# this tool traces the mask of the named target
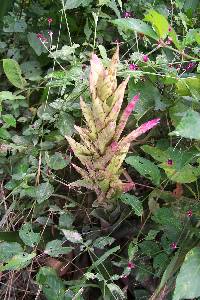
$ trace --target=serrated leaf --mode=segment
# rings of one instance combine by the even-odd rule
[[[59,255],[66,254],[70,253],[72,251],[73,247],[65,247],[63,246],[63,242],[60,240],[55,240],[51,241],[47,243],[45,248],[44,253],[52,257],[58,257]]]
[[[69,114],[65,112],[61,113],[57,122],[56,126],[60,132],[63,136],[70,136],[72,135],[74,131],[74,127],[75,121],[73,117]]]
[[[143,209],[141,201],[135,196],[133,195],[131,195],[127,193],[122,195],[121,194],[120,200],[126,204],[131,206],[137,216],[142,216],[143,212]]]
[[[198,112],[191,110],[189,110],[181,120],[180,122],[174,131],[171,132],[170,135],[175,135],[191,139],[195,139],[199,140],[200,138],[200,115]]]
[[[55,170],[59,170],[65,168],[69,163],[70,162],[69,159],[65,159],[61,153],[57,152],[54,152],[56,153],[51,156],[46,155],[46,160],[47,164],[51,169]]]
[[[73,243],[81,243],[83,242],[82,237],[78,232],[79,231],[74,230],[70,230],[62,229],[62,231],[66,239]]]
[[[125,160],[127,164],[128,164],[135,168],[141,175],[147,178],[152,181],[155,185],[159,185],[160,183],[160,179],[161,177],[159,168],[153,163],[150,161],[141,157],[137,156],[130,156]]]
[[[175,214],[172,208],[162,207],[163,208],[159,208],[155,211],[153,217],[152,215],[152,220],[157,223],[161,224],[163,226],[173,226],[174,230],[180,230],[181,228],[181,224],[179,220]]]
[[[139,246],[143,254],[144,254],[151,257],[157,255],[160,251],[160,249],[157,243],[153,241],[144,241],[140,243]]]
[[[200,279],[200,247],[196,247],[194,248],[188,252],[182,265],[179,273],[176,280],[175,291],[174,290],[173,300],[188,299],[192,299],[196,298],[200,296],[200,283],[199,285]]]
[[[32,247],[36,246],[40,240],[40,234],[34,232],[31,224],[30,223],[26,223],[20,228],[19,233],[19,235],[22,240],[23,241],[25,245]]]
[[[66,212],[68,213],[61,214],[59,218],[59,227],[62,228],[70,228],[72,225],[74,221],[74,217],[70,212]]]
[[[48,199],[53,193],[54,191],[54,187],[48,182],[44,183],[42,183],[37,186],[36,193],[36,199],[38,203],[41,203]]]
[[[108,245],[110,246],[115,240],[114,238],[109,236],[104,236],[106,237],[100,237],[95,240],[93,244],[93,248],[94,247],[101,249],[105,249],[103,248]]]
[[[31,261],[36,255],[36,253],[34,252],[30,254],[24,252],[19,254],[18,254],[14,256],[9,260],[7,262],[0,266],[0,271],[11,270],[19,270],[27,266],[31,263]]]
[[[3,59],[3,68],[6,75],[9,81],[16,87],[20,89],[22,89],[25,87],[26,83],[25,79],[22,77],[21,70],[19,65],[16,60],[10,59]]]
[[[138,32],[148,36],[154,39],[154,40],[158,40],[158,37],[154,31],[151,26],[150,26],[146,23],[138,19],[128,18],[127,19],[121,18],[122,19],[117,19],[111,22],[116,25],[121,29],[124,30],[129,30]]]
[[[18,254],[23,252],[23,248],[22,247],[19,243],[13,242],[1,242],[0,245],[0,259],[1,261],[5,261],[12,258],[14,256]]]

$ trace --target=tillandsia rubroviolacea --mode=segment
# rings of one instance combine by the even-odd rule
[[[119,61],[119,47],[118,45],[109,66],[106,70],[97,55],[93,54],[90,62],[91,66],[89,78],[89,83],[92,100],[91,106],[85,103],[81,97],[80,104],[83,115],[85,119],[86,127],[74,126],[80,137],[80,142],[76,142],[73,138],[66,136],[67,139],[75,155],[80,161],[84,167],[83,168],[73,164],[73,166],[83,178],[71,184],[71,186],[84,187],[95,191],[97,195],[97,202],[103,204],[124,192],[126,192],[133,188],[133,183],[128,182],[126,183],[119,178],[122,173],[122,164],[128,152],[131,142],[141,135],[155,126],[159,123],[159,119],[154,119],[145,123],[138,128],[127,135],[128,136],[121,137],[123,131],[130,115],[139,99],[139,95],[135,95],[122,113],[120,118],[118,118],[121,108],[125,91],[129,77],[117,87],[117,68]]]

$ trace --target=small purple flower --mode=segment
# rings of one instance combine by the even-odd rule
[[[186,213],[187,217],[191,218],[193,214],[192,210],[188,210]]]
[[[42,40],[44,38],[43,34],[39,33],[38,32],[37,37],[38,39]]]
[[[176,242],[172,242],[170,246],[171,249],[173,250],[177,249],[177,243]]]
[[[169,165],[169,166],[173,165],[173,160],[172,159],[168,159],[167,161],[167,165]]]
[[[185,70],[188,71],[192,70],[196,65],[196,63],[195,62],[191,62],[186,66]]]
[[[126,11],[123,13],[123,17],[125,18],[129,18],[133,16],[132,12]]]
[[[149,60],[149,59],[148,55],[143,55],[143,61],[146,62]]]
[[[135,64],[129,64],[129,69],[132,71],[138,70],[138,66]]]
[[[168,28],[169,33],[170,32],[172,31],[172,27],[170,25]]]
[[[128,262],[127,268],[130,269],[130,270],[135,268],[135,264],[134,263],[130,261],[131,262]]]

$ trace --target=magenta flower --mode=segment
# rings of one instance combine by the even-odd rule
[[[146,62],[149,60],[149,59],[148,55],[143,55],[143,61]]]
[[[49,25],[53,22],[53,20],[50,16],[47,20]]]
[[[158,118],[148,121],[140,126],[138,129],[139,129],[141,134],[144,133],[154,127],[160,122],[160,118]]]
[[[135,64],[130,64],[129,67],[130,70],[133,71],[138,70],[138,66]]]
[[[168,28],[169,33],[170,32],[172,31],[172,27],[170,25]]]
[[[191,218],[193,214],[192,210],[188,210],[186,213],[186,215],[190,218]]]
[[[38,39],[42,40],[44,38],[43,34],[39,33],[38,32],[37,37]]]
[[[133,16],[132,13],[132,12],[127,11],[123,13],[123,17],[125,18],[129,18]]]
[[[185,70],[188,71],[192,70],[196,65],[196,63],[195,62],[191,62],[186,66]]]
[[[172,164],[173,166],[173,160],[172,159],[168,159],[167,162],[167,164],[171,166]]]
[[[168,37],[167,42],[166,40],[165,44],[170,45],[172,42],[174,40],[170,37]]]
[[[172,242],[170,246],[171,249],[173,250],[177,249],[177,243],[176,242]]]
[[[127,268],[130,269],[134,269],[135,268],[135,264],[134,263],[130,261],[131,262],[128,262]]]

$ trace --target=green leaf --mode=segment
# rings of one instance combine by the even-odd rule
[[[111,22],[116,25],[121,29],[124,30],[129,30],[138,32],[148,36],[154,39],[154,40],[158,40],[158,37],[154,31],[149,25],[142,21],[138,19],[129,18],[125,19],[126,18],[120,18],[122,19],[117,19]]]
[[[24,253],[20,253],[14,256],[9,260],[7,262],[0,266],[0,271],[11,270],[19,270],[27,266],[31,263],[31,260],[37,255],[34,252],[30,254],[23,252]]]
[[[11,138],[11,136],[9,132],[4,128],[0,128],[0,139],[5,139],[6,140]]]
[[[25,223],[20,229],[19,234],[20,238],[21,238],[25,245],[32,247],[36,246],[39,243],[40,239],[40,234],[33,231],[32,226],[30,223]]]
[[[0,245],[0,260],[4,262],[5,261],[12,258],[14,256],[18,254],[23,252],[23,248],[22,247],[19,243],[13,242],[1,242]]]
[[[30,45],[34,50],[37,55],[39,56],[43,53],[46,53],[47,51],[44,46],[38,38],[36,33],[30,32],[27,35],[28,41]]]
[[[25,87],[26,83],[25,79],[22,77],[21,70],[19,65],[16,60],[10,59],[3,59],[3,68],[6,75],[9,81],[16,87],[20,89],[22,89]]]
[[[59,218],[59,227],[62,228],[70,228],[72,225],[74,221],[74,217],[70,212],[66,212],[68,213],[61,214]]]
[[[72,9],[76,8],[80,6],[85,6],[89,5],[92,1],[93,0],[66,0],[64,3],[64,9],[69,10],[67,9]]]
[[[169,158],[168,152],[167,154],[166,151],[164,151],[156,147],[154,147],[147,145],[145,145],[140,148],[146,153],[150,155],[156,160],[162,162],[167,162],[167,161]]]
[[[26,61],[21,64],[21,69],[26,79],[33,81],[36,81],[41,79],[41,77],[42,71],[40,65],[38,61]]]
[[[5,32],[12,33],[16,33],[21,32],[19,33],[25,32],[27,28],[27,24],[26,24],[25,20],[21,19],[15,19],[15,17],[9,15],[4,17],[4,24],[3,31]]]
[[[116,240],[112,237],[108,236],[102,236],[104,237],[100,237],[95,240],[93,244],[94,245],[92,246],[100,249],[104,249],[105,247],[105,246],[109,245],[109,246]]]
[[[155,211],[153,217],[152,215],[152,220],[157,223],[162,225],[163,226],[171,226],[176,230],[180,230],[181,228],[181,224],[179,220],[175,214],[172,208],[162,207],[163,208],[159,208]]]
[[[4,120],[8,127],[16,127],[16,119],[12,116],[14,115],[8,114],[4,114],[6,115],[2,115],[2,119]]]
[[[133,242],[132,241],[129,245],[128,249],[128,253],[129,261],[132,261],[134,257],[138,250],[138,245],[137,245]]]
[[[115,300],[116,299],[126,299],[125,295],[118,285],[117,285],[113,283],[109,283],[108,285],[107,283],[107,286],[111,293]]]
[[[141,251],[143,254],[151,257],[157,255],[160,251],[160,249],[157,243],[153,241],[144,241],[140,243],[139,246],[141,250]]]
[[[75,121],[73,117],[69,114],[65,112],[62,112],[57,122],[56,126],[59,130],[62,135],[65,136],[65,135],[70,136],[72,135],[74,131],[74,127]]]
[[[175,291],[174,290],[173,300],[188,299],[192,299],[196,298],[200,296],[200,248],[196,247],[194,248],[188,252],[182,265],[179,273],[176,280]]]
[[[74,230],[70,230],[62,229],[62,231],[66,239],[73,243],[81,243],[83,242],[82,237],[78,232],[79,231]]]
[[[176,84],[177,92],[179,95],[184,96],[192,96],[197,99],[199,99],[200,95],[200,77],[197,77],[193,76],[195,77],[183,78],[179,78],[179,79]]]
[[[146,15],[144,20],[147,21],[149,21],[152,25],[157,34],[160,38],[165,39],[168,34],[169,25],[167,19],[165,17],[154,10],[149,10],[147,15]]]
[[[150,161],[141,157],[137,156],[128,156],[130,157],[126,158],[125,162],[133,167],[143,176],[147,178],[152,181],[155,185],[159,185],[160,183],[160,179],[161,177],[159,168],[153,163]]]
[[[59,255],[66,254],[70,253],[72,251],[73,247],[63,247],[63,242],[60,240],[53,240],[47,243],[45,248],[44,253],[52,257],[58,257]]]
[[[50,197],[53,193],[54,191],[54,187],[48,182],[44,183],[39,184],[36,190],[36,199],[38,203],[41,203],[50,198]]]
[[[47,164],[51,169],[55,170],[59,170],[65,168],[69,163],[70,162],[69,159],[65,159],[62,155],[61,153],[57,152],[55,152],[55,154],[49,157],[49,156],[47,153],[45,156]]]
[[[48,267],[42,267],[37,274],[36,279],[37,283],[41,286],[43,291],[45,295],[48,300],[64,300],[66,299],[65,294],[66,296],[66,289],[63,282],[58,276],[56,272],[57,271],[52,268]]]
[[[180,122],[174,131],[171,132],[170,135],[175,135],[191,139],[195,139],[199,140],[200,138],[200,115],[198,112],[191,110],[189,110],[181,120]]]
[[[133,195],[131,195],[127,193],[126,194],[122,194],[120,198],[120,200],[126,204],[131,206],[137,216],[142,216],[143,212],[142,202],[135,196]]]

